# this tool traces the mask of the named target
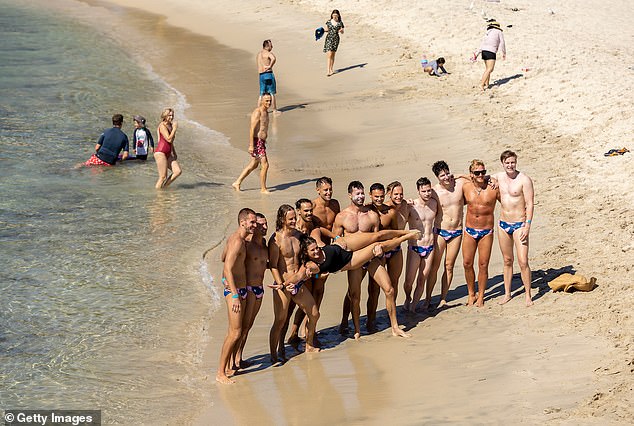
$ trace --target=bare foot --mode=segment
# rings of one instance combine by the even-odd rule
[[[305,352],[310,353],[320,352],[320,349],[310,345],[306,344]]]
[[[241,191],[240,186],[241,185],[237,182],[233,182],[231,186],[237,191],[239,192]]]
[[[249,361],[244,360],[240,360],[239,367],[240,369],[244,369],[249,367],[254,364],[253,363]]]
[[[368,322],[366,325],[366,329],[368,332],[369,333],[375,333],[379,330],[378,329],[376,326],[375,322]]]
[[[404,331],[397,327],[392,327],[392,335],[396,337],[400,337],[407,338],[411,337],[411,335],[407,333],[404,332]]]
[[[263,190],[262,188],[260,192],[263,194],[270,194],[270,190],[269,192],[265,187]]]
[[[484,305],[484,303],[483,298],[478,297],[477,301],[476,302],[476,306],[479,307],[483,307]]]
[[[313,338],[313,346],[319,348],[323,345],[322,344],[319,340],[316,334]]]
[[[410,309],[411,299],[408,297],[406,297],[406,299],[403,305],[404,312],[405,311],[409,311]]]
[[[274,116],[278,116],[282,114],[282,112],[276,109],[277,110],[273,110],[273,114]]]
[[[235,375],[235,374],[238,370],[237,366],[232,368],[228,368],[225,370],[225,374],[227,377],[231,377]]]
[[[475,300],[475,296],[469,296],[468,299],[467,306],[474,306]]]
[[[529,295],[528,297],[527,295],[526,300],[526,307],[529,307],[534,305],[534,303]]]
[[[445,307],[447,304],[446,300],[442,299],[436,309],[437,310],[439,310]]]
[[[216,381],[222,384],[233,384],[236,382],[233,380],[229,379],[226,375],[218,374],[217,373],[216,380]]]
[[[509,295],[505,295],[503,299],[497,303],[500,305],[503,305],[507,303],[511,300],[511,296]]]
[[[360,338],[360,334],[361,333],[358,332],[354,333],[354,338],[355,340],[359,340]]]

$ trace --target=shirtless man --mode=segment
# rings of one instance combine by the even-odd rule
[[[422,177],[417,180],[416,184],[419,196],[409,207],[410,211],[408,223],[409,229],[421,231],[421,236],[415,243],[410,240],[408,246],[404,289],[406,298],[403,308],[415,314],[418,303],[422,297],[434,256],[434,224],[438,211],[438,204],[432,196],[431,182],[428,178]],[[414,281],[417,283],[413,294],[411,294]]]
[[[261,101],[258,107],[251,114],[249,146],[248,151],[252,158],[250,162],[245,168],[237,179],[231,186],[237,191],[241,190],[240,185],[245,178],[261,164],[260,176],[261,193],[269,194],[266,185],[266,181],[269,165],[266,152],[266,139],[268,135],[268,127],[269,121],[268,112],[268,108],[271,104],[271,95],[266,93],[261,96]]]
[[[225,384],[236,383],[228,377],[227,372],[233,373],[230,365],[236,344],[240,341],[243,316],[247,295],[247,274],[246,270],[247,244],[247,238],[255,232],[257,225],[255,211],[244,207],[238,214],[239,227],[227,240],[224,257],[223,279],[224,285],[224,296],[228,311],[228,331],[223,343],[216,378],[218,382]]]
[[[313,220],[313,204],[311,200],[303,198],[296,201],[295,205],[297,216],[296,229],[303,234],[309,236],[315,227]],[[293,323],[288,341],[289,344],[295,344],[300,342],[299,334],[299,329],[305,317],[303,310],[297,310],[295,314]],[[314,283],[317,279],[312,277],[304,283],[305,288],[312,294],[319,311],[320,304],[323,298],[323,281],[316,292],[314,287]],[[291,317],[295,304],[291,302],[289,308],[288,317]],[[282,335],[286,335],[287,324],[282,331]],[[314,342],[318,347],[317,335]]]
[[[292,206],[284,204],[277,210],[276,231],[269,240],[269,264],[275,283],[269,286],[273,289],[273,302],[275,318],[270,333],[270,348],[271,360],[274,364],[278,362],[278,353],[284,362],[285,356],[284,337],[281,333],[287,318],[289,305],[292,300],[304,311],[308,318],[307,324],[306,347],[306,352],[315,352],[319,350],[314,347],[313,340],[317,321],[319,317],[319,313],[312,295],[304,288],[303,281],[291,283],[286,281],[299,270],[299,264],[300,232],[295,229],[296,223],[296,212]]]
[[[495,204],[498,197],[499,190],[487,184],[485,164],[480,160],[473,160],[469,166],[470,180],[463,185],[464,198],[467,208],[465,222],[465,234],[462,242],[463,262],[465,277],[469,293],[467,305],[482,307],[484,303],[484,296],[488,279],[488,268],[493,240],[494,214]],[[475,278],[474,261],[477,249],[478,255],[478,295],[476,300],[475,287]]]
[[[386,204],[394,208],[396,219],[396,229],[403,230],[409,219],[410,209],[408,204],[404,200],[403,185],[398,181],[394,181],[387,185],[387,192],[389,199]],[[395,294],[395,301],[398,293],[398,284],[403,268],[403,254],[400,247],[390,252],[385,253],[386,262],[386,266]]]
[[[385,199],[385,187],[380,183],[373,183],[370,188],[371,204],[367,205],[379,215],[379,230],[388,229],[398,229],[397,213],[395,208],[384,203]],[[368,279],[367,323],[367,331],[371,333],[377,331],[376,324],[376,313],[378,306],[378,300],[380,292],[380,288],[371,275]],[[400,245],[399,248],[385,253],[381,261],[385,267],[387,262],[395,253],[400,252]],[[396,289],[391,279],[390,280],[396,295]]]
[[[498,199],[501,207],[500,214],[498,239],[500,248],[504,259],[504,267],[503,271],[505,292],[504,298],[499,304],[504,304],[511,300],[511,284],[513,273],[514,254],[513,249],[515,248],[525,291],[525,298],[526,306],[533,305],[531,294],[531,271],[528,263],[529,235],[534,209],[534,192],[532,179],[516,169],[517,156],[513,151],[507,150],[501,154],[500,158],[504,171],[496,174],[499,185]]]
[[[242,333],[239,343],[236,347],[234,358],[234,369],[244,368],[250,365],[242,359],[243,350],[250,330],[260,309],[264,293],[263,281],[265,272],[268,268],[268,250],[265,239],[268,227],[266,217],[260,213],[256,213],[256,220],[257,226],[253,234],[247,238],[245,266],[246,270],[246,284],[247,293],[242,322]]]
[[[332,198],[333,191],[332,180],[328,177],[325,176],[320,178],[316,181],[316,190],[319,196],[313,200],[313,223],[318,226],[331,232],[336,215],[340,212],[340,205],[337,200]],[[326,237],[325,240],[322,236],[323,243],[328,244],[331,240]]]
[[[438,161],[432,165],[432,170],[439,181],[433,188],[433,193],[439,204],[440,213],[434,226],[435,240],[435,253],[427,282],[425,306],[429,306],[432,294],[437,278],[437,274],[444,255],[445,254],[444,270],[441,279],[441,298],[438,308],[442,308],[447,303],[446,298],[453,279],[453,272],[455,264],[462,243],[464,206],[463,185],[466,179],[457,179],[451,174],[447,163],[443,161]]]
[[[276,62],[276,58],[272,51],[273,46],[271,40],[265,40],[263,43],[263,49],[256,55],[256,61],[259,75],[260,91],[260,96],[258,102],[260,105],[262,97],[265,93],[270,93],[272,101],[271,105],[273,109],[273,113],[276,115],[282,114],[277,110],[275,97],[276,91],[276,81],[273,72],[273,67]]]
[[[377,232],[379,227],[379,215],[369,207],[364,205],[365,196],[363,184],[358,181],[352,181],[348,187],[348,193],[352,203],[337,215],[333,227],[333,234],[343,236],[359,232]],[[391,323],[392,335],[405,337],[409,336],[398,327],[393,289],[387,272],[379,259],[376,258],[367,263],[367,271],[384,291],[386,298],[386,307]],[[354,339],[360,339],[360,305],[361,283],[366,271],[366,267],[354,270],[348,270],[348,279],[349,287],[347,296],[350,300],[350,309],[355,330]],[[339,331],[345,330],[347,323],[347,314],[344,303],[344,317]]]

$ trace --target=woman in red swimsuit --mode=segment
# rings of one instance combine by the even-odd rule
[[[161,122],[158,127],[159,142],[154,154],[155,162],[156,162],[159,176],[155,186],[158,189],[164,188],[172,183],[177,177],[181,175],[182,171],[177,161],[177,155],[173,144],[178,124],[174,120],[174,110],[171,108],[166,108],[161,115]],[[173,173],[168,176],[168,169]]]

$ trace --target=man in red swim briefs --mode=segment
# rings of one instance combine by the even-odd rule
[[[261,96],[260,104],[253,112],[251,116],[249,147],[249,152],[252,157],[251,161],[245,168],[237,179],[232,185],[236,191],[240,191],[240,185],[245,178],[261,164],[260,176],[261,192],[267,194],[269,193],[266,187],[266,179],[269,166],[266,151],[266,141],[269,121],[268,114],[268,109],[271,105],[272,98],[270,94],[266,93]]]

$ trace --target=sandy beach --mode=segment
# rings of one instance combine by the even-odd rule
[[[460,256],[449,298],[450,308],[434,314],[409,316],[399,311],[399,321],[413,335],[409,340],[391,337],[383,297],[379,303],[379,332],[355,341],[337,334],[346,282],[345,273],[328,278],[318,329],[325,350],[319,354],[296,354],[284,366],[272,368],[268,359],[268,331],[274,317],[268,290],[244,353],[255,365],[237,376],[235,386],[218,386],[213,379],[226,324],[225,308],[211,310],[201,321],[206,335],[203,354],[194,358],[196,375],[186,380],[201,392],[186,411],[174,414],[178,424],[385,424],[490,423],[627,424],[634,422],[633,285],[634,221],[629,215],[634,210],[632,153],[609,158],[602,154],[611,148],[632,147],[634,70],[632,7],[626,0],[613,1],[609,8],[597,0],[565,1],[550,5],[534,1],[502,2],[366,0],[337,4],[327,0],[229,1],[112,0],[107,2],[165,16],[165,24],[149,30],[129,29],[118,36],[125,40],[139,30],[166,43],[145,46],[152,69],[188,99],[187,117],[225,135],[232,146],[220,182],[226,186],[230,228],[239,208],[247,206],[266,215],[272,232],[278,206],[304,197],[315,198],[314,179],[325,174],[334,180],[335,197],[346,207],[348,181],[361,180],[368,187],[374,182],[403,181],[406,196],[415,197],[415,180],[424,175],[434,179],[430,164],[444,158],[456,173],[466,173],[470,159],[481,158],[491,172],[501,171],[499,152],[511,148],[519,154],[518,168],[533,178],[537,192],[530,253],[535,306],[525,308],[519,276],[513,278],[514,299],[502,307],[495,302],[503,293],[501,256],[494,242],[485,308],[466,308],[466,290]],[[229,185],[247,162],[248,115],[257,101],[256,53],[267,38],[273,39],[281,116],[272,118],[269,152],[271,196],[260,195],[255,174],[247,178],[239,195]],[[468,61],[484,34],[486,17],[500,21],[507,42],[507,61],[498,61],[492,77],[493,88],[483,93],[476,87],[484,65]],[[335,63],[338,74],[327,78],[322,41],[314,42],[313,30],[324,23],[332,8],[340,8],[346,28]],[[573,271],[597,278],[598,287],[590,293],[554,294],[546,283],[561,273]],[[432,78],[420,71],[421,56],[447,58],[448,77]],[[221,272],[220,245],[205,258],[214,280]],[[208,59],[209,47],[227,58],[220,65]],[[362,329],[367,290],[362,296]],[[92,8],[104,3],[85,1]]]

